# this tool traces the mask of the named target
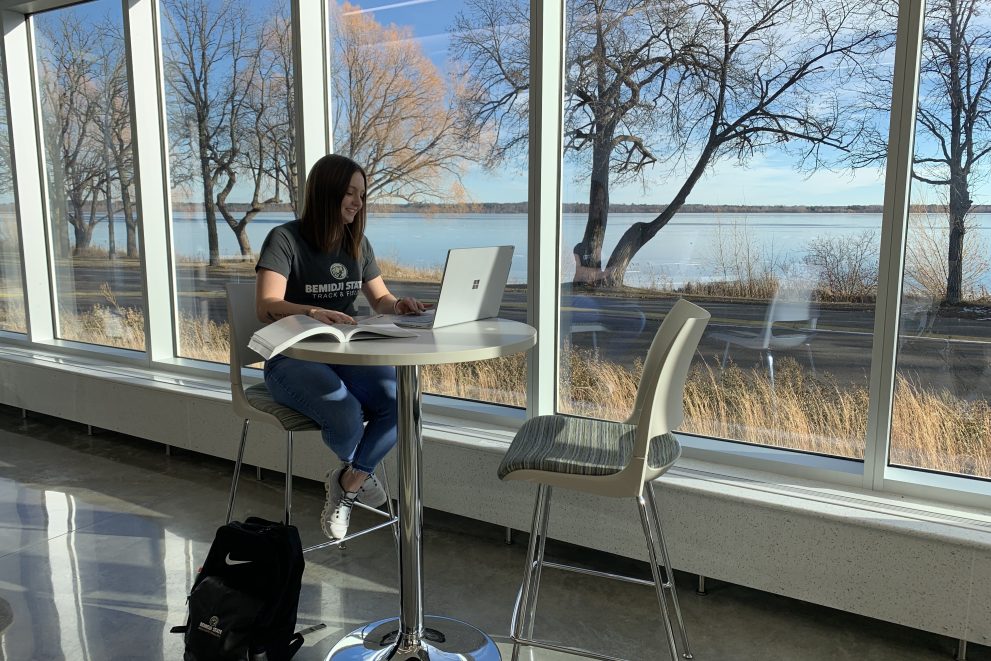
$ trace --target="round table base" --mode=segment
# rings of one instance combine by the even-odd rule
[[[494,642],[480,630],[463,622],[444,617],[424,616],[425,633],[419,646],[408,650],[395,649],[399,625],[398,617],[372,623],[350,633],[337,643],[325,661],[501,661],[501,655]]]

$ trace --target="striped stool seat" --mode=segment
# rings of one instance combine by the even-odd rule
[[[629,464],[635,441],[636,425],[616,422],[559,415],[547,415],[530,419],[518,431],[498,470],[500,479],[517,470],[535,470],[576,475],[599,476],[618,473]],[[651,438],[647,463],[651,469],[665,469],[678,459],[681,449],[673,434],[667,433]]]
[[[319,430],[320,426],[310,418],[295,410],[277,403],[272,397],[264,383],[260,383],[244,389],[244,393],[250,405],[256,409],[274,416],[278,419],[286,431],[308,431]]]

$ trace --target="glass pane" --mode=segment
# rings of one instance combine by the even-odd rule
[[[375,250],[386,283],[393,293],[435,303],[448,248],[515,245],[509,283],[499,316],[525,321],[526,291],[527,186],[526,121],[512,127],[513,133],[498,139],[516,141],[517,148],[506,152],[495,141],[494,128],[480,109],[483,79],[474,67],[478,45],[473,40],[480,25],[492,30],[508,30],[518,38],[518,75],[528,75],[527,25],[506,14],[490,25],[475,5],[455,0],[441,0],[424,4],[394,3],[378,7],[339,4],[333,22],[333,105],[335,152],[350,156],[368,172],[368,223],[366,233]],[[521,354],[503,359],[426,368],[423,374],[424,392],[517,406],[525,406],[525,356]],[[527,102],[524,93],[512,107],[498,109],[501,114],[521,113]]]
[[[179,356],[227,363],[229,354],[224,286],[227,281],[254,280],[254,254],[271,226],[294,218],[296,208],[291,24],[289,2],[240,3],[223,0],[166,0],[162,2],[173,214],[172,233],[176,268],[179,317],[176,322]]]
[[[0,329],[22,333],[26,331],[21,264],[20,242],[17,222],[10,155],[10,137],[7,119],[6,94],[0,93]],[[4,67],[0,65],[0,89],[5,89],[3,78]]]
[[[676,298],[686,297],[713,313],[686,384],[686,433],[853,458],[863,457],[879,249],[884,153],[891,82],[894,16],[877,3],[721,1],[701,4],[573,1],[568,3],[564,139],[564,222],[561,232],[562,321],[559,411],[616,420],[629,416],[649,343]]]
[[[991,130],[987,123],[991,76],[991,1],[927,2],[916,136],[912,194],[913,210],[908,221],[890,455],[892,464],[991,478],[991,280],[991,214],[987,214],[991,191],[985,172],[991,161]]]
[[[57,334],[60,338],[138,350],[144,350],[144,317],[138,224],[140,220],[136,214],[128,87],[120,2],[100,0],[33,16],[44,135],[50,231],[58,314]]]

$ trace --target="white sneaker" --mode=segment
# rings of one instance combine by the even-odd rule
[[[363,504],[372,507],[378,508],[385,504],[388,498],[384,489],[373,473],[370,473],[360,487],[357,493],[357,500]]]
[[[328,473],[325,485],[326,495],[325,504],[321,516],[321,527],[325,535],[332,539],[342,539],[347,533],[352,508],[358,492],[345,492],[340,484],[340,477],[344,467]]]

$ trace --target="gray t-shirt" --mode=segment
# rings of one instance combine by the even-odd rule
[[[354,302],[363,283],[375,278],[382,274],[366,236],[362,238],[360,264],[344,251],[325,253],[314,249],[301,233],[301,222],[296,220],[271,229],[263,244],[256,269],[265,268],[281,274],[288,279],[285,298],[288,302],[333,310],[352,315],[356,313]]]

